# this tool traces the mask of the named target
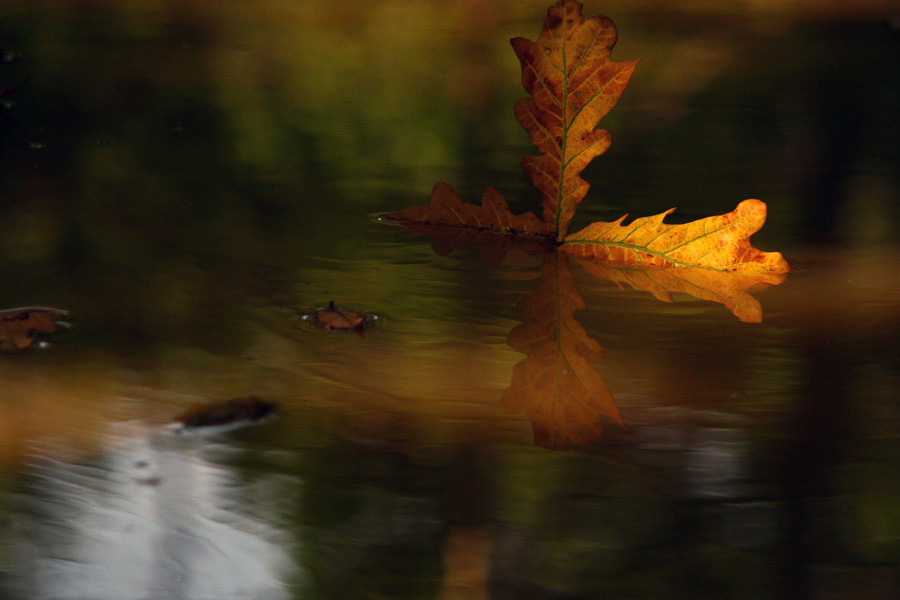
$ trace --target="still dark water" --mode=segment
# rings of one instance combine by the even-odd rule
[[[728,298],[664,286],[640,273],[606,271],[551,255],[466,248],[438,252],[420,234],[376,222],[377,214],[424,202],[434,182],[446,180],[471,200],[488,184],[501,188],[516,211],[537,208],[537,195],[517,165],[533,148],[513,117],[512,103],[523,94],[510,36],[536,37],[547,6],[539,2],[245,2],[61,1],[0,4],[0,308],[51,306],[71,311],[74,328],[42,351],[0,354],[0,598],[49,600],[359,598],[888,598],[900,596],[900,193],[900,71],[900,6],[886,2],[851,10],[823,0],[798,11],[765,1],[701,10],[691,3],[586,3],[585,14],[610,14],[620,27],[614,59],[644,59],[621,103],[602,124],[613,133],[613,147],[586,170],[592,189],[574,225],[678,208],[682,220],[728,212],[743,198],[759,197],[769,204],[769,221],[753,242],[764,250],[782,250],[796,270],[782,282]],[[626,428],[592,406],[564,406],[510,384],[523,355],[510,333],[524,318],[574,334],[589,351],[571,352],[607,388]],[[176,435],[165,426],[195,406],[253,395],[278,405],[279,415],[258,425],[214,435]],[[299,317],[329,303],[381,317],[362,334],[320,330]],[[551,296],[557,311],[528,313],[528,305]]]

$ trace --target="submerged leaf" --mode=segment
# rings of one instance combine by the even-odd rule
[[[562,0],[549,8],[543,29],[536,42],[516,37],[511,42],[522,66],[522,84],[532,97],[520,99],[515,106],[516,118],[529,132],[536,147],[543,154],[524,158],[522,166],[543,195],[543,218],[552,228],[558,241],[564,238],[577,208],[590,187],[579,175],[592,160],[607,150],[611,142],[609,132],[595,128],[616,104],[630,81],[638,61],[610,62],[610,54],[617,40],[617,31],[611,19],[601,16],[586,18],[582,16],[580,3],[574,0]]]
[[[464,202],[451,186],[444,182],[439,182],[433,187],[430,204],[423,206],[416,206],[392,213],[387,218],[406,224],[418,224],[438,228],[448,228],[486,234],[538,236],[546,237],[551,230],[531,212],[520,215],[513,215],[503,195],[492,187],[485,189],[481,206]]]
[[[514,367],[511,387],[503,394],[502,405],[510,411],[523,411],[532,423],[536,443],[545,447],[558,449],[585,445],[599,438],[603,431],[603,418],[621,423],[618,407],[603,378],[590,361],[603,357],[603,349],[598,341],[590,337],[575,317],[575,313],[586,306],[576,288],[566,256],[551,252],[546,258],[537,287],[518,305],[518,311],[525,321],[510,332],[508,342],[512,348],[525,354],[527,358]]]
[[[530,255],[541,253],[552,247],[552,242],[548,238],[532,236],[522,237],[515,237],[471,230],[407,223],[407,227],[428,237],[433,250],[440,256],[445,256],[460,248],[477,248],[482,262],[486,265],[494,266],[503,263],[510,252],[514,252]]]
[[[790,271],[790,266],[779,252],[763,252],[752,246],[749,238],[763,226],[766,216],[766,204],[759,200],[751,199],[742,202],[730,213],[701,219],[685,224],[666,224],[662,220],[675,209],[653,216],[636,219],[627,225],[623,224],[625,217],[613,222],[596,222],[566,238],[560,249],[576,256],[599,259],[615,264],[645,267],[701,267],[722,271],[739,271],[785,273]]]
[[[543,222],[531,213],[513,215],[502,195],[493,188],[486,188],[481,206],[464,203],[450,186],[442,182],[435,186],[429,206],[409,208],[392,214],[390,218],[407,224],[416,223],[517,236],[532,235],[562,239],[566,233],[575,211],[590,187],[579,175],[591,160],[605,151],[611,142],[608,132],[596,128],[600,120],[611,111],[629,82],[637,61],[614,63],[608,59],[617,38],[615,26],[608,17],[582,17],[580,4],[572,0],[562,0],[550,8],[542,30],[536,42],[516,37],[510,41],[522,65],[522,85],[532,96],[519,100],[514,108],[517,118],[530,134],[534,144],[542,155],[524,158],[522,166],[543,195]]]

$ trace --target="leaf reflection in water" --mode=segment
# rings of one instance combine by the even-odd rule
[[[502,405],[512,411],[524,411],[532,423],[536,444],[557,449],[585,445],[597,439],[603,432],[602,418],[621,423],[618,407],[604,379],[590,362],[603,357],[603,349],[598,341],[590,337],[575,317],[575,313],[586,305],[577,289],[566,257],[556,252],[546,255],[537,287],[518,305],[518,312],[527,321],[515,327],[507,339],[512,348],[526,354],[527,358],[514,367],[511,387],[503,394]]]
[[[23,557],[12,579],[30,597],[65,599],[119,600],[126,598],[236,599],[241,598],[285,599],[291,597],[285,582],[299,577],[286,535],[250,512],[249,491],[226,467],[208,461],[209,451],[224,447],[200,439],[169,435],[142,437],[121,431],[102,464],[76,464],[41,456],[36,460],[34,484],[37,498],[47,498],[31,508],[37,516],[29,536],[21,541],[18,556]],[[267,502],[265,495],[254,493],[253,503]]]
[[[761,304],[748,291],[759,286],[778,286],[788,275],[783,273],[720,271],[698,268],[646,268],[618,267],[595,261],[579,260],[577,262],[586,272],[595,277],[612,281],[621,287],[626,286],[636,290],[649,292],[659,301],[672,302],[674,293],[683,293],[699,299],[724,304],[741,322],[760,323],[763,317]]]
[[[527,355],[526,359],[515,366],[511,386],[503,395],[502,405],[511,411],[524,412],[532,423],[536,444],[556,449],[588,445],[600,437],[604,430],[603,419],[623,424],[614,397],[602,376],[591,363],[603,357],[603,349],[599,342],[588,334],[574,316],[586,305],[575,284],[567,256],[552,252],[545,259],[537,287],[519,304],[518,311],[526,322],[514,328],[507,339],[511,347]],[[613,267],[606,264],[589,261],[577,261],[590,275],[653,294],[660,301],[671,302],[673,293],[684,293],[700,299],[723,304],[743,322],[757,323],[762,321],[762,306],[748,291],[758,285],[779,285],[787,275],[768,273],[724,272],[693,268],[666,269]]]
[[[528,357],[514,367],[511,387],[504,392],[501,403],[510,412],[524,412],[531,422],[536,445],[554,449],[585,446],[598,439],[604,431],[604,421],[622,424],[615,400],[606,382],[592,363],[604,355],[599,341],[590,336],[574,316],[586,306],[570,270],[570,261],[575,261],[589,276],[613,282],[621,288],[648,292],[661,302],[673,302],[673,294],[685,294],[701,300],[722,304],[744,323],[760,323],[763,319],[762,305],[749,291],[762,287],[779,285],[787,278],[787,273],[743,271],[722,271],[693,267],[668,268],[615,266],[601,261],[579,258],[551,250],[545,245],[488,232],[467,232],[453,236],[443,227],[416,227],[428,235],[439,254],[446,254],[459,247],[474,246],[482,250],[482,260],[492,265],[505,262],[513,249],[531,255],[546,252],[537,286],[517,307],[525,323],[515,327],[508,336],[508,345]]]

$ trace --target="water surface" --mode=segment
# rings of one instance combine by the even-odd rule
[[[613,147],[585,172],[593,187],[575,223],[654,214],[678,205],[677,221],[726,212],[747,196],[763,198],[771,214],[755,245],[784,252],[796,270],[780,284],[752,288],[763,322],[680,290],[661,298],[571,260],[526,250],[448,249],[417,233],[377,222],[376,215],[425,201],[433,183],[443,179],[472,200],[489,184],[501,188],[516,211],[537,208],[537,195],[517,165],[533,149],[512,115],[512,103],[523,94],[509,36],[536,36],[546,8],[542,3],[384,2],[234,4],[93,1],[7,4],[0,8],[0,87],[6,89],[0,111],[0,297],[4,307],[52,306],[71,311],[75,327],[44,351],[0,354],[0,598],[497,598],[700,597],[883,598],[898,595],[900,549],[898,359],[900,292],[898,273],[900,82],[889,58],[897,55],[896,6],[837,11],[822,2],[798,12],[763,3],[725,9],[612,2],[584,9],[613,16],[622,38],[613,57],[643,59],[631,86],[604,126],[613,132]],[[557,285],[559,302],[580,298],[585,307],[574,314],[591,348],[584,360],[607,387],[624,427],[608,406],[552,413],[514,385],[515,366],[526,359],[510,335],[544,281]],[[250,394],[279,405],[278,418],[219,435],[172,435],[164,427],[190,408]],[[299,317],[329,303],[382,317],[362,333],[318,330]]]

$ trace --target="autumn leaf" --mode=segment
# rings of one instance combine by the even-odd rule
[[[788,272],[791,268],[780,253],[760,251],[751,245],[749,238],[762,227],[766,217],[766,204],[756,199],[742,201],[735,210],[727,214],[700,219],[686,224],[672,225],[663,223],[664,218],[675,209],[654,216],[636,219],[627,225],[623,224],[625,216],[613,222],[595,222],[579,232],[568,235],[560,249],[576,256],[601,259],[609,263],[635,265],[646,267],[702,267],[723,271]]]
[[[69,312],[61,309],[42,307],[27,307],[0,311],[0,349],[13,350],[23,350],[35,348],[43,349],[49,346],[45,339],[51,335],[66,331],[71,328]]]
[[[591,161],[609,148],[611,141],[608,131],[596,129],[600,120],[612,110],[629,83],[638,61],[610,62],[610,53],[617,40],[617,30],[609,18],[601,16],[586,18],[582,16],[580,4],[573,0],[561,0],[549,9],[542,31],[535,42],[522,38],[514,38],[511,43],[522,65],[522,84],[532,97],[520,99],[515,106],[516,118],[529,132],[541,155],[526,157],[521,164],[543,196],[543,220],[552,226],[557,241],[565,237],[575,212],[590,187],[579,175]]]
[[[409,208],[389,216],[388,220],[401,220],[405,226],[428,236],[437,255],[446,255],[460,247],[478,247],[484,263],[494,265],[499,264],[513,247],[528,253],[539,252],[548,248],[552,242],[548,235],[549,229],[532,213],[515,216],[510,212],[503,196],[493,188],[486,188],[481,206],[464,203],[457,193],[446,183],[440,182],[434,186],[430,205]]]
[[[339,308],[331,300],[328,305],[317,309],[310,313],[299,316],[302,320],[322,329],[337,331],[355,331],[362,334],[366,326],[379,319],[379,316],[373,313],[365,313]]]
[[[749,291],[760,286],[770,286],[779,285],[787,275],[780,273],[718,271],[706,269],[685,269],[681,268],[651,269],[628,267],[618,267],[596,261],[584,260],[577,263],[590,275],[613,282],[619,286],[651,293],[660,302],[673,302],[673,294],[682,293],[703,300],[723,304],[741,321],[751,323],[762,322],[762,308],[758,300],[751,295]]]
[[[481,206],[464,202],[451,186],[444,182],[439,182],[433,188],[429,205],[415,206],[390,214],[387,219],[413,225],[422,225],[439,229],[445,228],[475,233],[498,234],[509,236],[534,236],[547,237],[550,231],[549,227],[532,213],[513,215],[503,195],[491,186],[484,191]]]
[[[603,378],[590,362],[603,357],[603,349],[598,341],[590,337],[575,317],[575,313],[584,308],[585,304],[575,285],[566,256],[553,252],[546,256],[538,285],[518,306],[518,312],[525,321],[510,332],[508,342],[512,348],[525,354],[527,358],[514,367],[511,387],[503,393],[502,404],[507,410],[525,413],[532,423],[536,443],[544,447],[558,449],[585,445],[599,438],[603,431],[603,418],[621,423],[619,412],[614,399]]]
[[[543,29],[536,42],[517,37],[510,41],[522,65],[522,84],[532,96],[517,101],[515,108],[517,118],[530,134],[535,145],[543,154],[525,158],[521,165],[543,195],[543,222],[531,213],[517,216],[512,214],[504,197],[492,187],[485,191],[481,206],[465,203],[448,184],[441,182],[433,189],[430,205],[409,208],[389,215],[389,219],[405,223],[423,223],[435,226],[464,228],[513,235],[538,235],[562,240],[576,210],[590,187],[579,175],[592,159],[605,151],[611,145],[608,132],[595,129],[600,120],[610,112],[629,82],[637,61],[614,63],[608,59],[617,38],[615,26],[608,17],[582,17],[580,4],[572,0],[562,0],[548,10]]]
[[[559,244],[562,251],[581,257],[637,267],[698,267],[720,271],[787,273],[791,267],[778,252],[762,252],[751,245],[750,238],[765,222],[766,206],[761,200],[743,200],[733,212],[681,225],[663,223],[670,211],[624,224],[626,216],[612,222],[597,222],[574,234],[567,234],[574,214],[590,187],[579,175],[591,160],[610,147],[609,133],[596,127],[620,99],[633,74],[637,61],[611,62],[610,55],[618,34],[611,20],[601,16],[585,18],[577,1],[562,0],[549,8],[543,29],[535,42],[516,37],[511,42],[521,64],[523,86],[531,95],[516,102],[515,113],[520,123],[528,130],[540,155],[526,157],[521,164],[543,196],[542,220],[533,214],[513,215],[504,197],[492,187],[485,190],[481,205],[465,203],[446,182],[435,185],[429,204],[392,213],[387,218],[441,239],[439,247],[445,250],[455,244],[475,243],[484,247],[484,236],[502,236],[507,240],[547,238]]]

